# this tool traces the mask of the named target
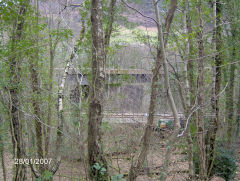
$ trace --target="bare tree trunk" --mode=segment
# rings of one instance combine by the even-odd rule
[[[33,94],[32,96],[32,100],[34,112],[35,115],[34,116],[35,126],[36,136],[37,154],[39,159],[41,159],[43,158],[43,154],[42,131],[40,107],[40,103],[39,99],[41,95],[40,91],[39,82],[39,76],[37,70],[38,70],[38,66],[36,66],[34,62],[33,63],[31,59],[30,64],[30,69],[32,85]],[[40,164],[39,166],[39,170],[41,174],[44,172],[43,164]]]
[[[221,14],[222,4],[220,0],[215,0],[214,3],[213,8],[214,12],[214,22],[215,20],[214,27],[214,39],[213,37],[214,49],[216,55],[214,58],[215,60],[213,85],[214,85],[212,105],[214,116],[214,117],[210,122],[206,141],[207,141],[206,145],[207,163],[207,176],[210,177],[213,165],[216,143],[216,137],[219,125],[219,95],[221,87],[222,72],[221,68],[222,64],[222,53],[221,55],[222,47],[222,42],[221,38],[222,34],[221,21]]]
[[[194,54],[193,39],[192,41],[193,37],[191,36],[192,34],[192,24],[190,14],[190,4],[189,0],[187,0],[187,19],[186,17],[187,24],[187,29],[189,38],[188,39],[188,49],[189,53],[188,58],[188,63],[187,67],[188,71],[188,75],[190,90],[191,96],[190,94],[190,99],[191,105],[194,105],[195,97],[195,92],[196,92],[195,88],[194,73],[194,67],[193,62]]]
[[[204,60],[203,55],[204,57],[204,52],[203,29],[202,10],[202,2],[203,1],[199,0],[198,4],[199,22],[198,42],[198,48],[199,54],[198,67],[197,87],[197,101],[199,106],[203,105],[204,99],[203,101],[204,95]],[[205,149],[206,151],[205,144],[205,138],[204,113],[202,109],[198,109],[197,114],[197,142],[198,146],[199,162],[199,174],[200,180],[206,180],[206,173],[207,175],[206,168],[206,154]]]
[[[101,145],[101,127],[103,115],[103,109],[104,87],[105,75],[104,68],[105,70],[106,55],[104,43],[104,38],[102,21],[103,9],[103,2],[100,0],[92,0],[91,14],[92,32],[92,43],[93,41],[92,48],[92,83],[90,93],[90,98],[88,118],[89,118],[88,127],[88,154],[89,170],[90,180],[97,180],[101,177],[106,180],[108,176],[107,162],[103,154],[103,151]],[[106,172],[101,176],[98,170],[93,167],[97,163],[106,169]]]
[[[116,8],[116,1],[118,0],[111,0],[109,9],[108,14],[108,21],[105,31],[105,47],[106,51],[110,44],[110,38],[112,33],[114,20],[115,20]],[[107,53],[106,54],[107,56]]]
[[[185,25],[187,30],[188,37],[187,46],[187,61],[185,62],[184,69],[184,80],[186,99],[186,104],[185,109],[186,107],[185,114],[186,119],[190,112],[191,107],[194,103],[195,102],[191,100],[194,94],[195,90],[194,91],[193,75],[193,71],[192,56],[193,48],[191,35],[192,31],[190,15],[190,11],[189,2],[190,1],[186,0],[185,4],[186,10],[186,21]],[[192,136],[190,131],[190,127],[191,126],[187,125],[187,132],[188,152],[188,158],[189,172],[189,176],[190,180],[194,180],[195,176],[194,170],[193,159],[193,143]]]
[[[85,133],[86,133],[85,129],[85,125],[84,120],[81,113],[82,111],[82,95],[81,82],[83,77],[81,77],[81,80],[79,79],[77,71],[76,70],[77,87],[76,86],[77,93],[79,97],[79,102],[77,102],[77,106],[78,105],[75,109],[76,109],[76,116],[79,120],[79,134],[80,138],[79,143],[79,147],[81,151],[80,160],[82,160],[85,164],[86,158],[86,147],[85,143],[86,139]],[[85,34],[85,21],[86,20],[82,19],[82,28],[80,32],[80,35],[79,42],[83,42]],[[83,76],[82,74],[81,76]]]
[[[61,149],[60,151],[62,144],[63,140],[62,135],[63,137],[63,132],[64,114],[63,104],[64,96],[64,89],[66,81],[67,76],[69,72],[70,66],[77,50],[77,46],[75,46],[73,51],[70,56],[69,60],[67,60],[67,64],[64,70],[64,73],[62,77],[61,82],[58,89],[58,122],[57,133],[56,148],[56,152],[55,156],[59,163],[61,161],[61,157],[60,155]]]
[[[49,31],[49,51],[50,57],[49,74],[49,81],[48,104],[47,122],[47,126],[48,125],[45,129],[46,129],[45,142],[45,156],[48,156],[49,148],[50,139],[51,129],[52,111],[52,100],[53,78],[53,64],[55,53],[56,46],[57,42],[53,43],[55,44],[53,46],[52,37]]]
[[[108,48],[110,44],[110,39],[113,27],[114,19],[115,19],[116,5],[116,0],[111,0],[108,9],[108,19],[107,24],[104,35],[105,35],[104,40],[105,49],[106,49]],[[81,119],[81,105],[79,105],[79,110],[77,114],[78,114],[80,121],[80,139],[81,139],[80,144],[80,148],[85,154],[85,144],[84,146],[85,138],[84,134],[85,130],[84,123],[83,119]],[[84,37],[85,29],[84,20],[82,20],[82,30],[80,34],[83,36],[80,36],[80,41],[82,41]],[[78,84],[77,88],[80,93],[81,91],[80,84],[80,80],[78,80]],[[107,50],[106,50],[105,55],[105,61],[107,57]],[[85,160],[85,156],[81,158],[79,158]],[[81,97],[80,98],[81,100]]]
[[[175,123],[180,127],[178,116],[175,105],[172,96],[169,84],[168,75],[168,71],[166,58],[165,51],[165,47],[167,43],[168,31],[169,33],[171,23],[177,6],[177,1],[173,0],[172,2],[171,0],[171,7],[168,14],[165,24],[167,31],[167,36],[165,37],[165,41],[163,40],[163,36],[161,24],[158,7],[157,6],[157,1],[153,0],[156,15],[158,26],[158,38],[160,46],[157,51],[157,58],[155,67],[153,71],[153,77],[151,87],[151,93],[149,110],[149,114],[146,127],[142,139],[142,148],[140,153],[138,157],[136,166],[132,165],[131,166],[129,173],[128,180],[132,181],[136,180],[137,177],[142,168],[143,164],[146,159],[148,153],[151,136],[152,131],[151,126],[153,125],[155,109],[155,103],[157,95],[157,85],[160,68],[163,62],[164,64],[165,80],[165,86],[167,90],[167,94],[169,99],[171,108],[173,108],[174,119],[176,116]],[[165,160],[168,161],[168,159]]]
[[[19,89],[20,75],[20,63],[17,56],[15,52],[15,47],[22,39],[22,33],[24,25],[25,20],[24,17],[26,15],[28,4],[29,6],[29,1],[25,1],[20,3],[19,8],[19,16],[17,17],[13,27],[13,32],[11,40],[12,45],[11,48],[11,54],[13,54],[9,57],[10,71],[10,77],[11,75],[9,91],[10,97],[9,104],[10,124],[13,146],[14,154],[14,158],[17,159],[24,158],[24,152],[25,152],[23,140],[22,135],[22,127],[20,117],[20,112],[19,110],[20,106],[19,95],[20,87]],[[15,164],[15,167],[14,180],[21,181],[27,180],[26,179],[26,168],[24,164]]]
[[[47,157],[49,152],[49,148],[51,131],[52,113],[52,109],[53,103],[52,104],[53,98],[53,71],[54,67],[53,63],[54,63],[56,49],[59,42],[59,38],[61,37],[57,36],[54,40],[53,37],[51,34],[51,29],[53,25],[53,16],[52,14],[50,18],[49,19],[48,30],[48,34],[49,52],[49,57],[50,55],[49,64],[49,82],[48,93],[47,118],[47,122],[46,120],[47,126],[44,127],[45,139],[45,156]],[[59,31],[60,21],[58,21],[57,28],[57,32]],[[51,9],[52,7],[50,6],[49,8]]]
[[[76,112],[76,117],[78,118],[79,122],[79,148],[81,151],[80,160],[84,162],[85,164],[86,158],[86,147],[85,143],[86,139],[85,133],[86,133],[85,129],[85,125],[84,120],[81,113],[82,111],[82,95],[81,84],[81,80],[79,80],[78,74],[76,74],[77,80],[78,83],[76,88],[77,92],[77,94],[79,97],[79,99],[77,104],[78,106],[74,108]]]
[[[132,165],[131,166],[128,179],[130,181],[135,181],[140,171],[147,156],[147,153],[149,149],[150,140],[152,131],[151,126],[153,125],[155,109],[155,103],[157,96],[157,89],[158,85],[157,85],[159,73],[159,70],[161,66],[162,62],[160,51],[158,51],[157,60],[155,67],[153,71],[153,75],[151,87],[151,93],[149,110],[149,114],[146,127],[142,139],[142,147],[140,155],[139,154],[136,166]]]
[[[42,129],[40,104],[41,90],[40,92],[39,78],[38,67],[39,53],[37,48],[33,54],[32,60],[29,61],[30,66],[31,84],[33,93],[32,97],[32,101],[34,113],[34,118],[36,137],[37,153],[38,159],[42,159],[44,155],[43,154],[43,140]],[[44,170],[44,166],[43,164],[39,164],[39,170],[40,174],[43,174]],[[39,39],[38,32],[37,32],[35,40],[37,45],[38,45],[38,37]],[[39,12],[37,12],[35,13],[37,18],[35,27],[36,26],[38,26],[38,17],[37,13]],[[38,0],[36,0],[36,11],[38,11]]]
[[[155,10],[157,18],[157,21],[159,25],[158,28],[158,35],[160,38],[160,42],[159,40],[161,50],[162,50],[163,59],[164,77],[165,81],[164,81],[168,99],[173,115],[175,123],[174,127],[174,131],[172,135],[170,137],[166,145],[166,151],[163,165],[163,169],[161,174],[160,176],[160,180],[165,181],[167,177],[167,169],[169,165],[170,155],[172,151],[174,143],[177,141],[177,136],[181,127],[178,115],[178,111],[177,110],[176,105],[173,98],[170,86],[168,68],[168,63],[167,63],[165,47],[164,46],[163,35],[160,18],[159,16],[159,12],[157,4],[155,2]],[[177,1],[174,2],[176,3],[175,5],[177,8]]]
[[[58,101],[57,112],[58,118],[57,135],[56,144],[55,159],[55,163],[50,167],[47,169],[50,170],[54,175],[58,169],[61,162],[61,149],[63,141],[63,132],[64,114],[64,109],[63,105],[64,97],[64,90],[67,77],[68,73],[69,73],[70,67],[77,51],[78,51],[79,47],[79,43],[76,43],[71,53],[69,58],[66,63],[67,63],[65,69],[64,67],[64,72],[60,83],[58,89]],[[84,26],[82,30],[80,33],[80,42],[84,36],[81,34],[85,31]],[[35,175],[37,174],[34,170],[32,166],[31,168]],[[56,47],[56,41],[54,47],[53,51]]]

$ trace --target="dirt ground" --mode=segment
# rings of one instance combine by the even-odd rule
[[[142,134],[143,128],[135,125],[135,126],[122,127],[118,126],[113,127],[104,133],[103,140],[105,144],[105,152],[110,165],[109,169],[111,175],[116,175],[120,173],[126,176],[129,170],[131,163],[131,159],[135,160],[138,154],[140,140]],[[161,167],[163,163],[164,159],[164,155],[165,151],[164,144],[169,133],[164,133],[164,134],[154,131],[152,138],[151,146],[151,150],[149,152],[148,157],[140,176],[137,179],[137,181],[153,181],[158,180],[161,172]],[[77,159],[71,156],[76,153],[69,152],[68,157],[64,157],[59,169],[54,177],[54,181],[86,181],[86,164],[77,160]],[[186,147],[180,143],[179,143],[171,154],[170,164],[168,170],[168,174],[167,181],[183,181],[187,180],[188,176],[188,169],[187,156],[184,151]],[[11,154],[5,152],[5,162],[7,174],[7,181],[12,180],[12,172],[13,160]],[[235,177],[234,181],[240,181],[240,157],[238,159],[238,170]],[[31,177],[31,172],[28,167],[28,180],[33,180]],[[3,179],[2,169],[0,165],[0,180],[4,180]],[[237,149],[240,156],[240,141],[240,140],[239,140]]]
[[[60,167],[58,171],[54,177],[54,181],[73,181],[86,180],[84,177],[85,173],[85,169],[84,164],[79,162],[80,161],[69,161],[63,160]],[[171,164],[169,168],[169,170],[170,174],[167,180],[169,181],[174,180],[179,181],[183,181],[186,179],[187,175],[187,171],[188,165],[186,161],[183,160],[185,160],[184,155],[174,155],[173,153]],[[148,164],[151,165],[151,170],[149,174],[148,174],[146,170],[143,174],[137,178],[137,181],[149,181],[158,180],[159,170],[159,165],[161,165],[163,160],[161,155],[157,153],[151,153],[148,157]],[[113,172],[117,174],[118,172],[123,174],[127,174],[130,167],[130,161],[127,155],[120,155],[116,156],[113,156],[111,159],[109,156],[109,160],[111,160],[112,167],[116,169]],[[11,181],[12,175],[12,170],[13,160],[11,155],[9,154],[5,154],[5,159],[7,175],[7,180]],[[3,180],[2,170],[1,168],[0,180]],[[28,175],[30,181],[31,179],[31,175]],[[28,174],[30,172],[29,168],[28,170]],[[183,173],[178,173],[181,172]]]

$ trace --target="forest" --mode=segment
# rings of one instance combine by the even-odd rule
[[[240,36],[240,0],[0,0],[0,177],[0,181],[173,181],[240,181]]]

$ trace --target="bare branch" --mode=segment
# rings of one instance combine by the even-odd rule
[[[185,133],[188,127],[189,123],[189,121],[194,112],[195,112],[204,106],[206,106],[210,104],[211,104],[211,98],[209,102],[208,100],[205,104],[199,105],[194,109],[196,102],[195,100],[195,103],[191,110],[192,110],[191,112],[188,116],[188,118],[187,118],[185,127],[181,134],[178,135],[178,137],[182,137]],[[228,83],[227,83],[223,90],[214,98],[219,97],[220,97],[223,92],[224,92],[228,85]]]
[[[122,3],[128,7],[128,8],[133,10],[142,16],[155,22],[156,24],[157,26],[158,24],[158,22],[153,18],[146,15],[145,15],[141,12],[135,8],[131,6],[123,0],[121,0]]]

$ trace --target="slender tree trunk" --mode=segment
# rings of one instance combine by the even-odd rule
[[[107,162],[103,154],[103,151],[101,145],[101,127],[103,115],[103,106],[104,88],[105,74],[104,70],[105,70],[106,55],[104,43],[104,38],[102,21],[103,9],[103,2],[100,0],[91,0],[92,7],[91,7],[92,41],[92,83],[90,93],[90,98],[88,118],[89,118],[88,127],[88,155],[89,171],[89,175],[91,180],[97,180],[101,177],[106,180],[108,176]],[[99,171],[93,167],[97,163],[106,169],[106,171],[102,177]]]
[[[157,90],[158,86],[157,84],[158,80],[159,72],[162,62],[160,51],[158,51],[157,60],[155,67],[153,71],[153,75],[151,87],[151,91],[150,104],[148,114],[149,114],[148,117],[147,123],[142,140],[142,148],[139,156],[138,157],[137,163],[136,166],[132,165],[131,166],[128,179],[130,181],[135,181],[140,171],[147,156],[147,153],[149,149],[150,140],[151,136],[152,130],[151,126],[153,125],[155,110],[155,106],[156,106],[155,102],[157,97]]]
[[[221,68],[222,64],[222,53],[221,55],[222,47],[222,41],[221,37],[222,35],[221,20],[221,16],[222,2],[219,0],[215,0],[213,5],[214,15],[214,22],[215,20],[214,27],[214,35],[213,39],[214,49],[216,54],[214,58],[215,60],[213,84],[214,85],[213,90],[212,105],[214,116],[214,117],[210,122],[210,123],[206,140],[207,141],[206,146],[207,163],[207,176],[210,178],[213,165],[216,143],[216,137],[219,125],[220,120],[219,119],[219,110],[220,112],[219,105],[219,95],[221,87],[222,72]]]
[[[37,153],[38,159],[43,159],[43,138],[42,131],[43,133],[42,125],[41,120],[42,122],[41,115],[40,104],[41,92],[39,82],[38,64],[39,56],[39,52],[36,48],[34,53],[33,51],[33,55],[32,59],[29,62],[30,66],[31,84],[33,93],[32,97],[32,101],[34,113],[34,121],[35,125],[36,139]],[[35,14],[37,18],[36,25],[35,25],[37,30],[38,28],[38,0],[36,0],[36,10],[37,12]],[[39,164],[39,171],[41,175],[44,171],[44,166],[43,164]],[[39,37],[38,32],[37,32],[35,40],[37,45],[38,45]]]
[[[112,32],[113,28],[113,24],[115,20],[116,8],[116,1],[118,0],[111,0],[110,5],[108,9],[109,9],[108,14],[108,21],[105,31],[105,47],[106,51],[110,44],[110,39]],[[107,56],[107,53],[106,54]]]
[[[166,61],[165,48],[165,47],[167,43],[167,39],[170,28],[171,23],[177,6],[177,1],[173,0],[171,3],[171,7],[168,14],[165,24],[167,31],[167,35],[163,41],[163,38],[162,27],[160,19],[159,12],[157,5],[157,1],[153,0],[156,15],[158,26],[158,34],[159,46],[160,46],[157,51],[157,58],[155,67],[153,71],[153,77],[151,87],[151,94],[150,99],[149,114],[146,127],[142,139],[142,148],[140,153],[138,157],[136,167],[135,165],[131,165],[128,178],[129,181],[134,181],[137,177],[142,168],[143,164],[147,157],[148,152],[150,143],[152,130],[151,127],[153,125],[155,109],[155,103],[157,96],[157,85],[159,73],[162,63],[164,63],[165,81],[165,85],[170,103],[171,108],[173,108],[173,112],[175,120],[176,125],[177,124],[179,123],[178,116],[176,109],[174,109],[174,100],[173,100],[169,84],[168,75],[168,70]],[[165,160],[168,161],[168,159]],[[179,126],[180,128],[180,123]]]
[[[86,147],[85,143],[86,139],[85,133],[86,133],[85,129],[85,125],[84,120],[81,113],[82,111],[82,95],[81,82],[83,77],[81,77],[81,80],[79,79],[77,71],[76,70],[77,87],[76,86],[77,94],[79,97],[77,104],[78,106],[74,108],[76,112],[76,117],[78,118],[79,122],[79,147],[81,151],[80,160],[82,160],[85,164],[86,158]],[[80,32],[80,35],[79,42],[83,42],[84,41],[85,31],[85,21],[86,20],[82,19],[82,28]],[[83,76],[82,74],[81,76]]]
[[[64,98],[64,90],[67,77],[68,74],[70,69],[70,66],[74,57],[75,57],[75,53],[76,53],[78,49],[78,45],[77,44],[74,48],[73,52],[71,53],[70,57],[67,61],[67,64],[64,70],[64,73],[61,80],[58,90],[58,120],[57,133],[56,148],[56,152],[55,156],[58,161],[60,162],[61,158],[60,154],[63,140],[63,132],[64,114],[63,104]]]
[[[194,89],[193,69],[192,56],[193,48],[191,35],[192,31],[190,13],[189,0],[186,0],[185,4],[186,8],[186,27],[188,36],[187,47],[187,62],[185,62],[184,81],[186,97],[186,105],[185,116],[187,119],[187,117],[190,113],[190,109],[192,105],[193,107],[194,101],[192,101],[195,90]],[[187,130],[188,153],[189,176],[190,180],[194,180],[195,176],[194,170],[193,159],[193,143],[192,136],[190,130],[190,125],[188,125]]]
[[[52,37],[49,32],[49,51],[50,57],[49,74],[49,81],[48,104],[47,122],[46,132],[45,139],[45,156],[48,156],[49,148],[50,139],[51,129],[52,110],[52,98],[53,80],[53,64],[55,52],[55,49],[52,42]]]
[[[49,21],[48,28],[48,34],[49,52],[49,57],[50,55],[49,64],[49,83],[48,94],[47,117],[47,122],[46,120],[47,127],[46,125],[44,129],[45,131],[45,156],[47,157],[49,152],[49,148],[51,131],[52,113],[52,109],[53,103],[52,104],[53,98],[53,75],[54,67],[53,63],[54,63],[56,49],[59,42],[59,38],[61,37],[57,36],[54,40],[53,37],[51,34],[51,29],[53,22],[53,16],[51,16]],[[59,31],[60,21],[58,21],[57,28],[57,32]],[[51,6],[50,9],[52,8]]]
[[[63,140],[63,132],[64,114],[64,109],[63,105],[64,97],[64,90],[67,77],[68,73],[69,73],[70,67],[74,58],[75,58],[75,55],[79,48],[79,43],[76,43],[76,44],[74,47],[72,52],[71,53],[69,58],[66,63],[67,63],[65,69],[64,67],[64,72],[60,83],[58,89],[58,98],[57,113],[58,119],[57,134],[56,145],[56,149],[54,157],[55,158],[55,162],[50,168],[49,166],[48,170],[51,171],[54,175],[58,169],[61,162],[61,151]],[[81,38],[82,32],[80,32],[80,41],[82,40]],[[55,50],[56,46],[56,41],[55,43],[54,48]],[[86,30],[81,30],[84,32]],[[35,173],[34,173],[35,175],[37,174]],[[83,35],[82,38],[84,37]],[[82,28],[84,29],[84,27]],[[33,168],[32,169],[33,171]]]
[[[32,85],[33,95],[32,100],[34,112],[35,116],[34,115],[35,126],[36,136],[37,154],[39,159],[42,159],[43,157],[43,152],[42,133],[41,116],[40,107],[40,103],[39,99],[41,95],[40,91],[39,82],[39,76],[37,70],[38,70],[38,66],[34,65],[34,62],[31,61],[30,64],[30,68]],[[39,167],[41,175],[42,174],[44,170],[43,165],[44,164],[40,164]]]
[[[159,25],[158,28],[158,36],[160,37],[160,41],[159,41],[162,52],[163,59],[164,77],[165,81],[164,81],[167,94],[168,101],[170,105],[173,114],[174,120],[174,131],[170,137],[166,145],[166,151],[164,159],[163,168],[162,172],[160,176],[160,180],[165,181],[167,177],[167,169],[169,165],[170,155],[172,151],[174,143],[177,141],[177,136],[181,127],[175,102],[173,98],[172,92],[170,86],[168,69],[168,65],[166,55],[166,50],[164,45],[163,34],[161,24],[158,7],[156,3],[155,4],[155,10],[157,18],[157,21]],[[176,4],[174,5],[176,9],[177,5],[177,1],[175,1]]]
[[[204,52],[203,29],[202,10],[202,2],[203,1],[199,0],[198,4],[199,22],[198,42],[198,55],[199,53],[198,68],[197,87],[197,101],[199,106],[201,106],[204,102],[203,97],[204,99],[204,60],[203,55],[204,57]],[[206,168],[206,154],[205,149],[206,151],[205,144],[205,134],[204,117],[204,113],[202,108],[197,110],[197,142],[198,146],[199,162],[199,174],[200,180],[206,180],[206,173],[207,175]]]
[[[77,90],[77,94],[79,97],[79,99],[77,103],[78,106],[74,107],[76,114],[75,116],[78,118],[79,122],[79,147],[81,151],[80,160],[84,162],[85,164],[86,158],[86,147],[85,143],[86,139],[85,133],[86,133],[85,129],[85,125],[84,120],[81,113],[82,111],[82,95],[81,84],[81,80],[79,80],[78,75],[79,74],[76,74],[77,78],[77,82],[78,82],[76,89]]]
[[[18,59],[17,55],[15,54],[16,46],[22,39],[23,29],[25,20],[24,18],[26,14],[28,5],[29,5],[29,1],[25,1],[20,3],[19,11],[19,15],[16,19],[15,24],[14,22],[13,32],[11,40],[12,44],[11,51],[11,56],[9,57],[10,73],[11,78],[9,86],[10,84],[9,90],[10,98],[9,102],[10,104],[9,108],[10,120],[10,125],[12,137],[13,146],[14,154],[14,158],[17,159],[24,158],[24,152],[25,152],[22,134],[22,126],[20,118],[20,109],[19,111],[20,105],[19,95],[20,87],[19,89],[20,77],[20,62]],[[26,168],[24,164],[15,164],[14,167],[15,167],[14,180],[18,181],[22,181],[26,180]]]

